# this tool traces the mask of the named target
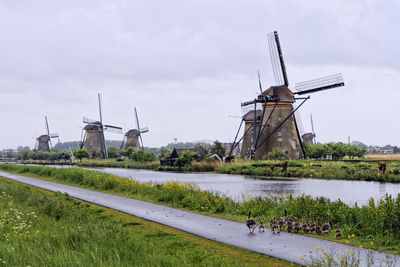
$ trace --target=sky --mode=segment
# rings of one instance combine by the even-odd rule
[[[15,148],[20,145],[33,147],[37,136],[46,133],[44,119],[47,114],[51,132],[59,132],[61,142],[80,140],[83,125],[82,116],[99,119],[97,93],[102,93],[103,119],[104,123],[122,127],[126,131],[135,127],[133,107],[137,107],[141,127],[148,125],[150,132],[143,134],[144,145],[153,147],[165,145],[177,138],[178,142],[209,140],[232,141],[239,125],[242,112],[240,103],[254,98],[259,90],[257,74],[259,69],[264,90],[275,83],[268,52],[267,33],[278,31],[291,89],[295,83],[338,73],[343,74],[346,86],[312,94],[311,98],[300,109],[304,130],[310,132],[310,113],[313,117],[317,142],[357,140],[372,145],[400,145],[400,1],[346,0],[325,1],[315,0],[270,1],[262,0],[235,1],[219,0],[132,1],[84,0],[77,1],[29,0],[10,1],[0,0],[0,149]],[[122,140],[122,134],[106,133],[106,139]]]

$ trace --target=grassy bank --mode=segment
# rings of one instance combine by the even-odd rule
[[[272,216],[282,217],[286,207],[290,216],[296,217],[302,220],[306,218],[314,219],[320,225],[324,222],[326,213],[330,213],[330,221],[333,226],[337,224],[342,229],[344,238],[338,241],[397,253],[400,253],[400,195],[393,197],[389,196],[377,202],[371,198],[369,205],[351,207],[340,201],[331,201],[322,197],[314,199],[303,195],[298,197],[277,195],[270,195],[263,198],[248,199],[239,203],[218,194],[204,191],[192,185],[173,182],[161,185],[154,185],[147,183],[141,183],[127,179],[103,173],[76,168],[60,169],[37,166],[22,166],[1,164],[0,169],[16,173],[42,177],[59,182],[135,198],[220,217],[227,218],[243,222],[247,215],[248,209],[252,210],[255,217],[260,217],[268,222]],[[319,237],[334,240],[334,232]]]
[[[385,171],[379,169],[380,162],[325,161],[306,160],[288,161],[287,168],[283,169],[283,162],[279,161],[241,161],[229,163],[209,162],[193,162],[191,165],[180,168],[176,167],[160,166],[159,162],[143,163],[130,160],[120,161],[113,159],[105,160],[84,160],[77,165],[84,167],[111,167],[120,168],[147,169],[159,171],[194,172],[212,172],[228,174],[237,174],[262,177],[298,177],[327,179],[350,180],[375,181],[396,183],[400,182],[400,161],[385,162],[386,166]]]
[[[3,179],[0,179],[0,240],[2,244],[0,248],[0,265],[15,266],[244,266],[287,266],[287,263],[243,250],[213,242],[153,223],[144,221],[134,217],[79,201],[58,193],[54,194]]]

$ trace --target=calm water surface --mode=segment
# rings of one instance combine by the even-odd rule
[[[158,172],[146,170],[123,169],[111,168],[90,168],[103,172],[133,179],[142,182],[164,183],[168,181],[175,181],[188,182],[196,184],[203,190],[215,191],[223,194],[236,200],[240,200],[244,196],[252,197],[257,196],[266,196],[270,193],[290,193],[295,195],[302,194],[310,195],[314,197],[323,196],[335,200],[339,199],[348,204],[353,205],[356,201],[359,205],[368,203],[370,197],[377,199],[384,197],[386,193],[396,196],[400,193],[400,184],[381,183],[375,182],[353,181],[334,180],[312,179],[259,179],[252,177],[237,175],[220,174],[210,173],[180,173]]]

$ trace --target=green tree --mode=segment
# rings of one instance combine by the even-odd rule
[[[280,148],[276,148],[272,150],[274,151],[268,153],[267,156],[269,160],[283,160],[288,159],[288,155],[281,149]]]
[[[212,154],[217,154],[222,160],[226,155],[226,150],[224,146],[223,146],[221,142],[217,141],[215,141],[213,146],[211,147],[210,152]]]
[[[89,156],[89,152],[85,149],[76,149],[73,153],[75,158],[80,159],[78,160],[82,160],[84,158],[88,158]]]
[[[181,156],[177,159],[175,160],[174,165],[179,167],[179,168],[191,163],[192,161],[200,159],[200,154],[186,150],[182,152]]]
[[[156,156],[154,153],[150,152],[146,152],[142,150],[137,150],[139,151],[135,151],[130,155],[130,159],[134,160],[132,161],[145,162],[149,162],[154,161],[156,160]]]
[[[114,147],[109,147],[107,151],[108,153],[108,157],[111,158],[117,158],[120,154],[120,150]]]

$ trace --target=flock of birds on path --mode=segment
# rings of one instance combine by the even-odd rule
[[[322,234],[320,233],[326,234],[331,231],[331,226],[329,222],[329,214],[326,214],[326,220],[324,224],[320,225],[316,224],[314,220],[310,223],[310,220],[307,218],[305,221],[301,222],[296,218],[287,216],[287,211],[285,208],[285,216],[278,220],[274,217],[270,219],[270,227],[274,234],[277,229],[277,234],[281,234],[279,233],[286,228],[287,232],[291,233],[292,232],[299,233],[302,229],[304,233],[313,233]],[[249,210],[249,214],[247,220],[246,225],[251,233],[254,233],[254,230],[258,227],[260,232],[264,232],[265,228],[265,224],[259,216],[258,219],[259,223],[257,227],[257,223],[251,218],[251,210]],[[336,224],[336,230],[335,232],[336,238],[342,237],[342,233]]]

